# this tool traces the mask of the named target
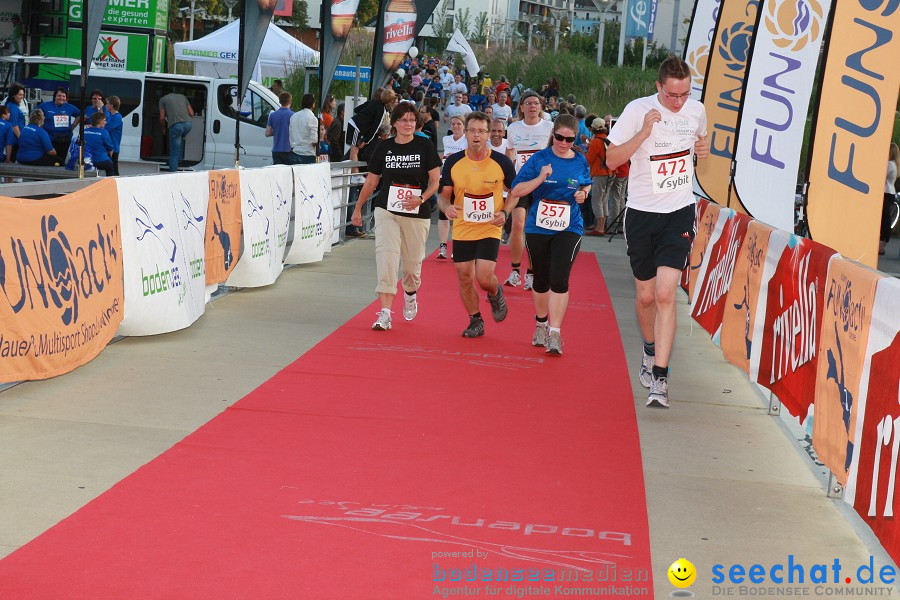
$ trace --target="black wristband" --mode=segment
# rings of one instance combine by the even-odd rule
[[[511,213],[505,210],[501,211],[503,212],[505,216],[505,220],[509,220],[510,216],[511,218]]]

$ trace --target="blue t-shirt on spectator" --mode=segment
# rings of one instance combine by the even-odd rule
[[[16,137],[9,122],[4,119],[0,119],[0,161],[6,161],[6,145],[13,145],[16,141]]]
[[[17,104],[10,102],[5,105],[8,107],[10,114],[9,123],[13,126],[19,126],[20,135],[26,124],[25,116],[22,112]],[[18,145],[18,137],[12,145]]]
[[[35,161],[40,159],[53,148],[49,135],[44,129],[33,124],[29,124],[21,130],[19,140],[19,150],[17,156],[17,162]]]
[[[107,153],[115,150],[112,141],[108,133],[104,128],[95,127],[85,128],[84,135],[84,139],[85,147],[91,154],[94,164],[112,161]]]
[[[114,147],[114,152],[120,153],[120,149],[123,132],[123,116],[118,112],[115,114],[109,114],[104,130],[108,133]]]
[[[295,113],[289,108],[283,107],[268,114],[267,127],[272,127],[273,133],[273,152],[290,152],[292,149],[289,138],[290,124],[291,116]]]
[[[45,119],[43,127],[48,133],[52,139],[64,140],[67,141],[71,139],[73,122],[81,113],[79,109],[70,103],[66,103],[59,105],[51,101],[39,104],[38,108],[43,111]]]
[[[470,108],[474,111],[483,111],[486,101],[486,96],[479,94],[469,95],[469,104]]]
[[[100,111],[91,105],[84,110],[85,123],[88,124],[90,123],[90,117],[95,113]],[[109,114],[108,110],[105,105],[102,109],[102,111],[107,117],[107,121],[109,118]]]
[[[581,186],[591,185],[590,169],[583,153],[575,152],[574,158],[560,158],[553,151],[551,146],[534,154],[523,166],[513,182],[513,187],[522,182],[537,178],[543,166],[549,164],[552,168],[552,174],[532,192],[533,200],[526,219],[525,233],[552,234],[559,232],[540,227],[536,223],[540,200],[544,199],[560,202],[567,202],[570,206],[570,217],[569,226],[564,230],[583,235],[583,222],[580,207],[575,201],[574,194]]]
[[[579,120],[578,133],[577,131],[578,138],[576,143],[586,152],[591,139],[593,136],[586,124],[586,119]],[[586,136],[586,140],[582,141],[582,136]]]

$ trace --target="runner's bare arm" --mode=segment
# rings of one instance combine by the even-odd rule
[[[362,225],[362,209],[368,201],[374,191],[377,187],[380,180],[380,176],[369,173],[361,190],[351,218],[352,224],[358,227]]]
[[[453,186],[449,186],[445,185],[441,190],[441,192],[438,198],[438,206],[448,219],[453,220],[458,216],[458,212],[455,206],[452,204],[451,199],[453,196]]]

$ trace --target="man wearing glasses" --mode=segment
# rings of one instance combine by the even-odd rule
[[[628,104],[608,136],[607,165],[612,170],[631,159],[625,220],[626,243],[636,286],[636,311],[643,339],[643,354],[640,375],[640,383],[649,390],[648,407],[668,408],[668,366],[676,329],[675,294],[681,272],[686,265],[695,233],[695,201],[693,193],[693,158],[705,159],[709,152],[706,111],[701,103],[689,98],[691,78],[687,63],[671,54],[659,67],[657,94],[635,100]]]
[[[503,192],[510,187],[515,176],[513,164],[504,154],[491,150],[489,143],[491,121],[483,112],[472,112],[465,118],[465,133],[468,145],[465,151],[454,154],[447,159],[443,167],[441,181],[443,186],[438,203],[441,210],[453,223],[453,261],[457,270],[461,298],[469,317],[468,327],[462,332],[463,337],[479,337],[484,335],[484,321],[479,308],[479,297],[474,285],[476,280],[480,288],[486,292],[494,321],[499,322],[505,319],[508,311],[502,288],[494,272],[499,250],[502,224],[510,217],[511,206],[505,206]]]

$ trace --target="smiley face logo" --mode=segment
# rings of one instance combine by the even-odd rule
[[[695,581],[697,572],[693,564],[684,558],[680,558],[672,564],[668,570],[667,574],[670,581],[675,587],[682,588],[687,588]]]

